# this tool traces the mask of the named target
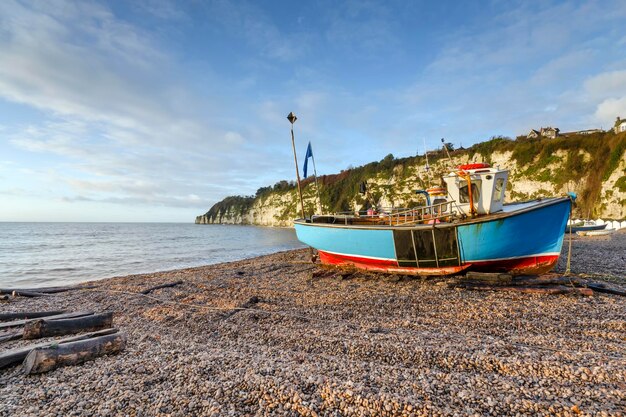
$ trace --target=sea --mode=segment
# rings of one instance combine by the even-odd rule
[[[297,240],[294,229],[231,225],[202,225],[178,223],[15,223],[5,222],[0,224],[0,288],[32,288],[72,284],[111,277],[178,269],[238,260],[286,250],[305,247]]]

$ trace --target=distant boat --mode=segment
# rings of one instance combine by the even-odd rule
[[[578,222],[571,225],[566,226],[565,232],[568,233],[586,232],[590,231],[597,231],[605,229],[607,225],[605,224],[597,225],[591,221],[585,221],[583,222]]]
[[[373,271],[417,275],[449,275],[468,270],[485,271],[502,271],[514,274],[539,274],[551,270],[557,262],[562,246],[566,224],[570,213],[573,197],[556,197],[509,204],[503,204],[509,171],[491,167],[487,164],[464,164],[443,178],[447,187],[416,192],[425,196],[427,205],[408,209],[395,208],[372,211],[368,215],[357,213],[340,213],[332,215],[314,215],[310,218],[294,220],[296,232],[300,241],[318,250],[320,261],[326,264],[351,266]]]
[[[576,234],[582,236],[601,236],[613,234],[616,230],[617,229],[606,229],[602,230],[596,229],[595,230],[577,231]]]

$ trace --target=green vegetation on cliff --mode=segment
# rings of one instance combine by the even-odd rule
[[[453,160],[494,162],[493,157],[507,153],[517,168],[511,173],[510,184],[519,181],[536,181],[547,184],[549,189],[539,188],[531,194],[509,187],[509,200],[519,200],[554,194],[564,190],[577,190],[580,195],[578,209],[580,213],[593,215],[595,210],[602,207],[602,185],[616,171],[626,152],[626,133],[605,132],[588,135],[572,135],[548,139],[529,139],[521,136],[514,140],[506,137],[498,136],[474,145],[467,149],[458,149],[451,152]],[[383,198],[394,205],[410,206],[417,203],[415,195],[405,190],[431,186],[429,179],[423,178],[426,161],[424,156],[397,158],[390,154],[379,161],[354,168],[349,168],[337,174],[318,177],[321,203],[325,212],[351,211],[355,209],[365,209],[369,203],[359,192],[359,184],[367,182],[371,201],[377,202]],[[240,196],[228,197],[213,206],[205,215],[210,223],[218,223],[227,213],[244,217],[257,203],[267,201],[273,197],[289,195],[288,203],[283,203],[274,217],[278,222],[284,222],[297,216],[299,208],[297,203],[295,182],[283,180],[272,186],[258,188],[255,196]],[[434,173],[435,178],[445,172],[446,155],[443,150],[429,154],[430,166],[439,170]],[[307,204],[308,213],[314,210],[313,177],[302,182]],[[626,175],[622,172],[614,186],[615,191],[626,192]],[[606,191],[606,196],[611,196],[614,190]]]
[[[212,206],[210,210],[205,215],[209,223],[220,223],[223,217],[228,214],[235,215],[244,216],[248,211],[255,201],[255,197],[249,196],[246,197],[242,196],[229,196]]]

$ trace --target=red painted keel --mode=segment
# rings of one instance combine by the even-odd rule
[[[559,255],[545,255],[541,256],[534,256],[530,257],[495,261],[473,262],[471,270],[485,272],[506,272],[515,275],[537,275],[546,273],[553,269],[558,261]]]
[[[473,262],[464,264],[460,266],[453,266],[434,268],[400,267],[396,260],[387,260],[366,258],[348,255],[330,253],[318,250],[321,263],[332,265],[351,266],[361,269],[378,272],[403,274],[410,275],[430,276],[453,275],[468,270],[487,272],[506,272],[515,275],[529,275],[542,274],[548,272],[553,269],[558,260],[559,255],[553,255],[537,256],[505,260]]]
[[[378,272],[410,275],[431,276],[452,275],[457,274],[469,268],[472,264],[467,264],[460,266],[454,266],[435,268],[402,267],[398,265],[397,261],[393,260],[384,260],[358,257],[354,256],[333,254],[319,250],[318,252],[321,262],[325,264],[347,266],[352,266],[361,269]]]

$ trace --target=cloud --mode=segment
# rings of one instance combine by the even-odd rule
[[[232,120],[224,117],[231,103],[221,101],[219,113],[216,105],[195,94],[188,84],[177,82],[179,69],[170,57],[161,52],[150,34],[119,20],[106,7],[88,2],[58,1],[48,8],[39,3],[29,6],[9,0],[0,4],[0,97],[40,109],[45,116],[41,122],[5,127],[3,134],[14,147],[23,151],[57,157],[46,162],[54,172],[56,181],[90,201],[105,201],[126,204],[170,204],[174,207],[206,207],[227,194],[250,193],[263,184],[250,181],[256,171],[266,171],[276,165],[277,156],[260,145],[267,139],[242,120],[237,120],[233,107]],[[40,172],[31,174],[44,184],[49,173]],[[166,15],[168,8],[160,9]]]
[[[624,117],[626,114],[626,96],[616,99],[607,99],[601,102],[597,107],[595,114],[594,114],[597,119],[603,123],[605,128],[612,127],[612,124],[618,116]]]
[[[542,125],[558,125],[563,131],[609,123],[624,110],[624,57],[609,54],[619,50],[626,7],[623,2],[491,3],[467,19],[438,21],[437,28],[417,26],[408,16],[443,18],[435,12],[426,16],[422,5],[365,1],[327,2],[275,13],[277,8],[252,2],[223,0],[195,3],[148,0],[131,4],[120,17],[106,3],[63,1],[25,3],[9,0],[0,3],[0,99],[38,110],[27,117],[3,123],[1,150],[9,149],[15,167],[0,170],[4,181],[23,181],[11,172],[30,168],[34,160],[43,166],[29,172],[27,180],[66,202],[147,206],[154,204],[205,209],[228,194],[252,194],[259,187],[294,177],[287,112],[293,111],[300,117],[294,128],[300,160],[307,141],[312,140],[320,173],[327,173],[380,158],[387,153],[412,155],[425,138],[431,148],[441,137],[464,146],[497,134],[517,134]],[[454,13],[461,13],[475,6],[455,6]]]
[[[346,2],[333,3],[329,10],[329,14],[327,18],[328,26],[325,32],[325,36],[329,44],[352,56],[366,57],[375,60],[379,52],[399,51],[401,42],[398,36],[391,7],[370,1],[363,1],[351,0]]]
[[[447,34],[440,52],[401,97],[407,105],[416,110],[407,116],[411,124],[419,120],[421,129],[427,137],[436,133],[461,138],[472,131],[476,135],[471,142],[499,133],[517,135],[542,125],[559,125],[563,130],[596,127],[599,116],[606,124],[607,113],[619,108],[623,94],[621,71],[605,71],[623,59],[620,55],[607,59],[606,53],[615,49],[617,36],[611,28],[621,27],[626,10],[623,2],[613,1],[609,4],[602,2],[568,2],[557,4],[519,3],[491,17],[490,24],[479,30],[469,24]],[[455,120],[447,126],[436,126],[428,121],[434,119]],[[595,108],[605,101],[601,111]],[[489,7],[499,7],[496,2]]]
[[[177,2],[169,0],[143,0],[130,3],[132,4],[130,5],[141,13],[147,13],[162,20],[173,20],[178,21],[183,20],[187,20],[188,16],[182,9],[180,2]]]
[[[588,79],[584,83],[584,88],[590,96],[602,98],[614,95],[626,95],[626,70],[621,70],[619,71],[611,71],[598,74]]]
[[[203,3],[206,18],[220,30],[243,39],[251,46],[251,50],[256,51],[263,56],[285,62],[292,61],[304,55],[308,47],[308,35],[303,32],[288,33],[279,29],[278,25],[273,22],[268,14],[259,6],[253,2],[225,0],[217,0]]]

